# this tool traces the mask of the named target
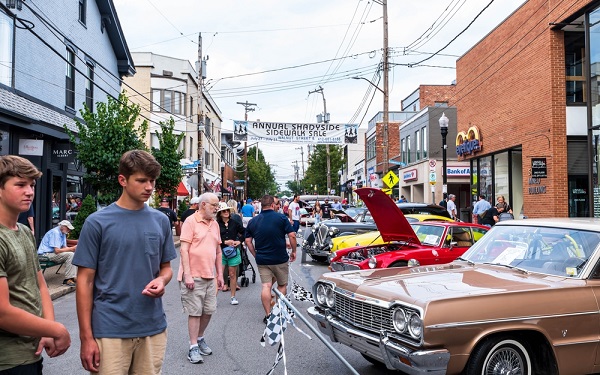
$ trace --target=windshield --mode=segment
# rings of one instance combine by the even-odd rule
[[[425,245],[441,246],[440,243],[444,234],[445,228],[441,226],[429,225],[425,225],[421,223],[411,223],[411,225],[420,242]]]
[[[600,242],[600,233],[561,228],[556,228],[517,226],[496,226],[461,257],[475,263],[500,264],[498,265],[517,267],[523,270],[575,278],[580,277],[582,271],[588,260]]]

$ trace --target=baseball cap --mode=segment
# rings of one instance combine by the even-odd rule
[[[198,204],[200,203],[200,199],[199,197],[195,197],[190,200],[190,204]]]
[[[67,220],[63,220],[58,223],[59,226],[66,226],[69,230],[73,230],[74,228],[72,224]]]
[[[168,202],[168,199],[166,198],[162,198],[161,202]]]

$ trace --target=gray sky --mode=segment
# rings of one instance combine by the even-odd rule
[[[201,1],[195,0],[113,0],[131,52],[149,52],[196,61],[198,32],[202,32],[204,57],[208,56],[206,85],[223,114],[223,128],[232,129],[234,120],[243,120],[244,108],[235,102],[257,103],[256,110],[249,113],[249,120],[315,123],[317,114],[323,113],[323,96],[309,93],[322,85],[331,123],[360,123],[365,129],[369,120],[383,108],[383,95],[377,91],[365,116],[372,92],[364,102],[369,83],[350,77],[359,76],[372,80],[382,56],[383,36],[382,6],[367,0],[256,0],[250,1],[236,0]],[[522,4],[525,0],[494,0],[483,13],[490,0],[422,0],[408,2],[388,1],[390,64],[412,64],[428,57],[456,38],[447,48],[418,67],[393,66],[390,75],[390,111],[400,111],[400,101],[422,84],[450,84],[455,78],[455,64],[458,57],[466,52]],[[300,145],[261,143],[260,147],[268,162],[275,165],[276,177],[280,184],[293,179],[293,163],[301,164]],[[457,37],[477,16],[482,13],[462,35]],[[378,86],[384,87],[382,78]]]

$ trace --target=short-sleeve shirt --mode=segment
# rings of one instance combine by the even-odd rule
[[[265,210],[249,222],[246,230],[245,237],[254,239],[256,254],[255,260],[258,265],[275,265],[287,262],[289,258],[286,248],[286,240],[285,235],[294,232],[294,230],[286,216],[271,210]]]
[[[243,217],[253,217],[255,211],[254,207],[250,204],[247,204],[242,207],[241,212]]]
[[[42,308],[40,290],[37,281],[37,273],[40,269],[35,246],[35,241],[30,229],[22,224],[18,224],[18,230],[13,230],[0,225],[0,278],[6,278],[7,282],[10,303],[14,306],[37,316],[42,317]],[[39,361],[40,356],[34,355],[40,339],[32,337],[18,335],[0,330],[0,371],[24,364],[29,364]]]
[[[292,220],[300,221],[300,207],[298,203],[294,202],[293,202],[289,204],[289,208],[288,208],[291,212],[291,216]]]
[[[103,210],[95,212],[87,218],[82,229],[72,263],[77,266],[95,270],[92,317],[91,321],[94,338],[125,338],[150,336],[163,332],[166,328],[167,324],[161,298],[153,298],[141,294],[147,284],[159,275],[161,264],[169,262],[177,256],[174,245],[171,226],[167,217],[159,211],[146,205],[141,210],[128,210],[113,203]]]
[[[454,217],[456,214],[456,206],[454,202],[450,198],[447,202],[447,210],[451,217]]]
[[[17,221],[22,224],[28,227],[29,227],[29,223],[28,218],[30,217],[34,217],[34,211],[33,204],[31,204],[29,210],[24,212],[22,212],[20,213]]]
[[[67,236],[60,231],[60,226],[57,226],[48,231],[44,236],[38,248],[37,254],[42,255],[46,253],[51,253],[55,252],[55,248],[62,248],[66,247]]]
[[[167,216],[172,226],[175,221],[177,221],[177,214],[171,209],[167,207],[158,207],[157,210],[161,212]]]
[[[180,241],[190,243],[189,254],[189,261],[192,277],[197,278],[212,279],[216,276],[215,269],[217,254],[221,254],[221,246],[220,227],[216,220],[212,219],[209,221],[203,220],[200,212],[196,212],[182,225]],[[183,280],[183,267],[180,260],[180,265],[177,278],[178,282]]]
[[[325,204],[321,205],[322,214],[323,218],[328,219],[331,217],[331,205],[328,203],[323,203]]]

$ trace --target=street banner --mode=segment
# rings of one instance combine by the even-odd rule
[[[234,121],[234,141],[257,142],[309,143],[312,144],[356,144],[358,139],[358,124],[312,123],[314,124],[292,123],[260,122],[250,121]]]

